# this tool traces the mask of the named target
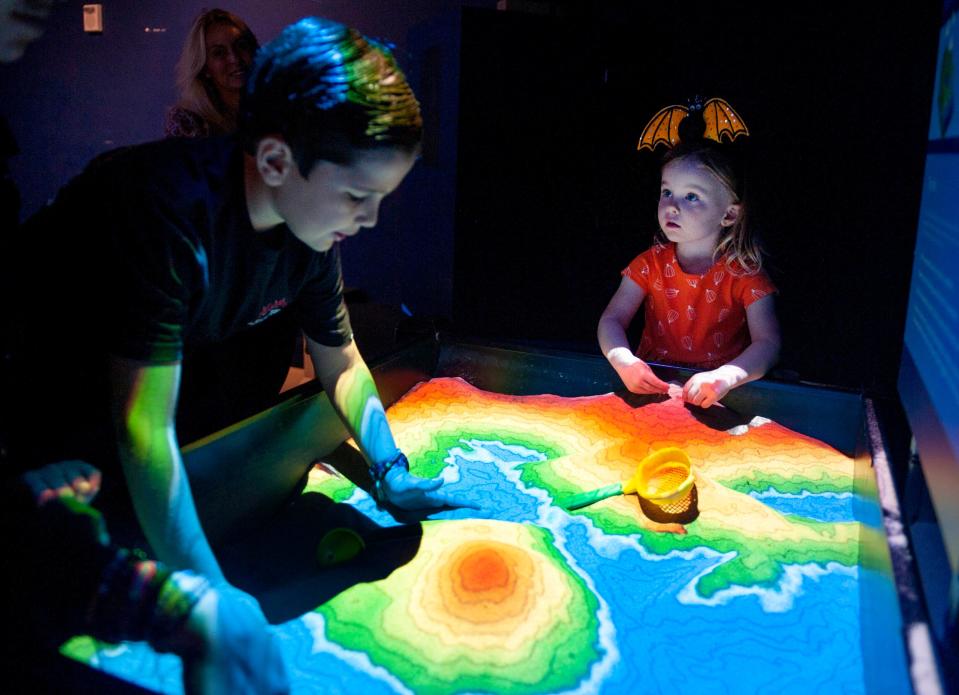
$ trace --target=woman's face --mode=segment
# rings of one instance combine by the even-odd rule
[[[240,30],[234,25],[220,22],[212,25],[206,29],[205,35],[206,51],[206,63],[204,67],[204,73],[213,83],[219,93],[238,92],[243,89],[252,60],[254,48],[249,39],[244,37]]]

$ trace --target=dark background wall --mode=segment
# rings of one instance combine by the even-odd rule
[[[538,18],[477,12],[465,15],[462,50],[454,316],[476,332],[595,350],[595,322],[619,281],[619,271],[650,242],[657,223],[658,158],[635,151],[643,126],[654,112],[695,94],[729,99],[751,128],[752,191],[770,257],[769,268],[782,293],[777,302],[785,339],[783,365],[804,379],[892,393],[897,375],[922,176],[940,8],[938,1],[883,8],[871,3],[712,3],[695,0],[682,3],[600,3],[570,7],[564,17]]]
[[[785,337],[784,364],[810,380],[891,392],[895,383],[916,224],[940,7],[938,0],[882,8],[879,3],[733,3],[526,2],[539,13],[458,10],[463,5],[493,8],[496,2],[357,0],[269,3],[237,0],[225,6],[246,19],[263,42],[284,25],[308,13],[328,16],[394,42],[424,105],[428,148],[404,186],[384,204],[380,226],[343,245],[347,282],[388,304],[406,303],[415,313],[451,315],[459,330],[484,337],[526,340],[595,352],[594,325],[629,259],[648,245],[655,227],[656,161],[634,152],[641,128],[656,110],[696,94],[727,97],[750,125],[755,163],[753,180],[774,277],[780,288],[779,309]],[[159,137],[164,109],[174,101],[173,67],[190,22],[203,2],[104,2],[105,32],[101,37],[82,34],[79,0],[58,7],[46,36],[17,65],[0,68],[0,110],[8,118],[23,152],[12,164],[28,213],[36,209],[96,153],[117,146]]]

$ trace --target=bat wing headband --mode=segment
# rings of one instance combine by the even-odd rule
[[[689,101],[689,106],[673,105],[662,109],[654,115],[643,130],[637,149],[642,150],[647,148],[652,151],[661,143],[670,149],[681,141],[704,138],[720,142],[725,135],[731,142],[741,135],[749,135],[748,128],[730,104],[721,98],[712,98],[704,102],[698,96]]]

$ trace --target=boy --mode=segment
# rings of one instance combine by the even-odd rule
[[[258,53],[243,101],[239,136],[198,140],[171,140],[128,148],[101,157],[62,190],[55,203],[28,222],[6,257],[13,262],[16,326],[12,459],[30,465],[79,457],[108,472],[119,462],[140,524],[157,557],[174,567],[195,570],[218,584],[224,578],[197,518],[174,427],[181,382],[194,354],[245,336],[253,328],[291,313],[303,328],[319,379],[369,462],[377,499],[408,508],[441,506],[450,502],[439,481],[411,477],[404,455],[395,446],[369,372],[354,345],[343,299],[337,243],[375,224],[380,201],[397,187],[415,162],[422,129],[417,101],[388,51],[340,24],[307,18],[291,26]],[[270,388],[237,368],[227,384],[182,385],[187,392],[225,389],[224,402]]]

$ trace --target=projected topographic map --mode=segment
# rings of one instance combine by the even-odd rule
[[[875,503],[854,494],[854,461],[823,443],[759,417],[721,430],[675,398],[635,402],[615,394],[577,398],[500,395],[479,390],[459,379],[435,379],[415,387],[388,411],[391,427],[415,474],[444,476],[449,487],[478,507],[445,511],[422,523],[422,540],[414,557],[381,580],[356,584],[300,618],[275,626],[296,691],[384,693],[721,692],[863,692],[860,583],[889,581],[874,565],[863,541],[882,532],[860,520]],[[570,513],[560,505],[570,495],[628,479],[648,452],[675,445],[689,454],[695,479],[693,514],[680,521],[664,517],[634,495],[621,495]],[[174,657],[156,655],[144,645],[104,645],[77,639],[67,647],[72,656],[150,688],[179,693],[179,664]],[[382,526],[396,523],[360,489],[327,467],[312,470],[307,490],[353,506]]]

